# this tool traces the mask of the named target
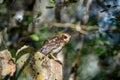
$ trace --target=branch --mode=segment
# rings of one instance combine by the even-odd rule
[[[81,26],[79,22],[79,24],[67,23],[63,23],[49,22],[48,23],[46,22],[41,24],[43,24],[43,26],[48,27],[56,27],[60,28],[58,27],[63,28],[69,28],[74,29],[79,32],[86,35],[86,33],[87,35],[89,31],[92,31],[100,29],[98,28],[100,27],[95,25],[95,26],[82,25]],[[112,26],[108,28],[110,29],[108,30],[116,30],[118,29],[114,26]]]
[[[56,61],[52,59],[50,59],[46,56],[39,52],[35,52],[35,54],[34,51],[31,50],[31,47],[27,46],[24,46],[18,50],[16,54],[16,55],[23,54],[20,58],[19,57],[16,63],[18,64],[17,66],[18,72],[18,74],[20,70],[20,74],[22,74],[26,75],[25,79],[28,80],[28,79],[35,80],[56,80],[54,79],[58,80],[62,80],[62,65]],[[23,77],[20,75],[16,76],[21,80]],[[32,55],[31,52],[33,52],[34,54]]]
[[[74,29],[79,32],[86,35],[87,33],[88,35],[88,31],[94,30],[98,29],[98,26],[86,26],[78,24],[66,23],[45,23],[44,26],[47,27],[56,27],[69,28]]]

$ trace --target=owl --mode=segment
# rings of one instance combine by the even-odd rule
[[[48,55],[50,53],[54,54],[55,53],[59,53],[65,44],[68,43],[71,37],[71,35],[67,33],[60,33],[62,34],[57,34],[54,36],[45,41],[44,44],[40,50],[40,52],[44,54],[44,55]]]

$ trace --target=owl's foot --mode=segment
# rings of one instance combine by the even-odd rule
[[[54,60],[62,65],[62,61],[61,63],[51,52],[50,55]]]
[[[58,60],[57,59],[51,52],[50,55],[54,60]]]
[[[62,65],[63,65],[62,62],[57,59],[58,60],[54,60],[57,62]]]

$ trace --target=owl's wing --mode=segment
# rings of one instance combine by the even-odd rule
[[[50,52],[54,52],[55,49],[59,48],[60,44],[61,43],[55,42],[50,42],[52,43],[48,43],[43,46],[40,50],[40,52],[46,55],[50,53]]]
[[[40,52],[46,55],[51,52],[55,53],[54,52],[53,50],[59,47],[61,42],[61,39],[59,38],[60,36],[59,35],[55,35],[55,36],[50,38],[44,42],[44,46],[42,47],[40,51],[42,51]]]
[[[40,52],[46,55],[51,51],[51,47],[47,46],[49,45],[44,45],[40,50]]]

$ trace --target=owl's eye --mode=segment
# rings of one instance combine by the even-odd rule
[[[63,35],[63,39],[67,39],[67,36],[65,35]]]

